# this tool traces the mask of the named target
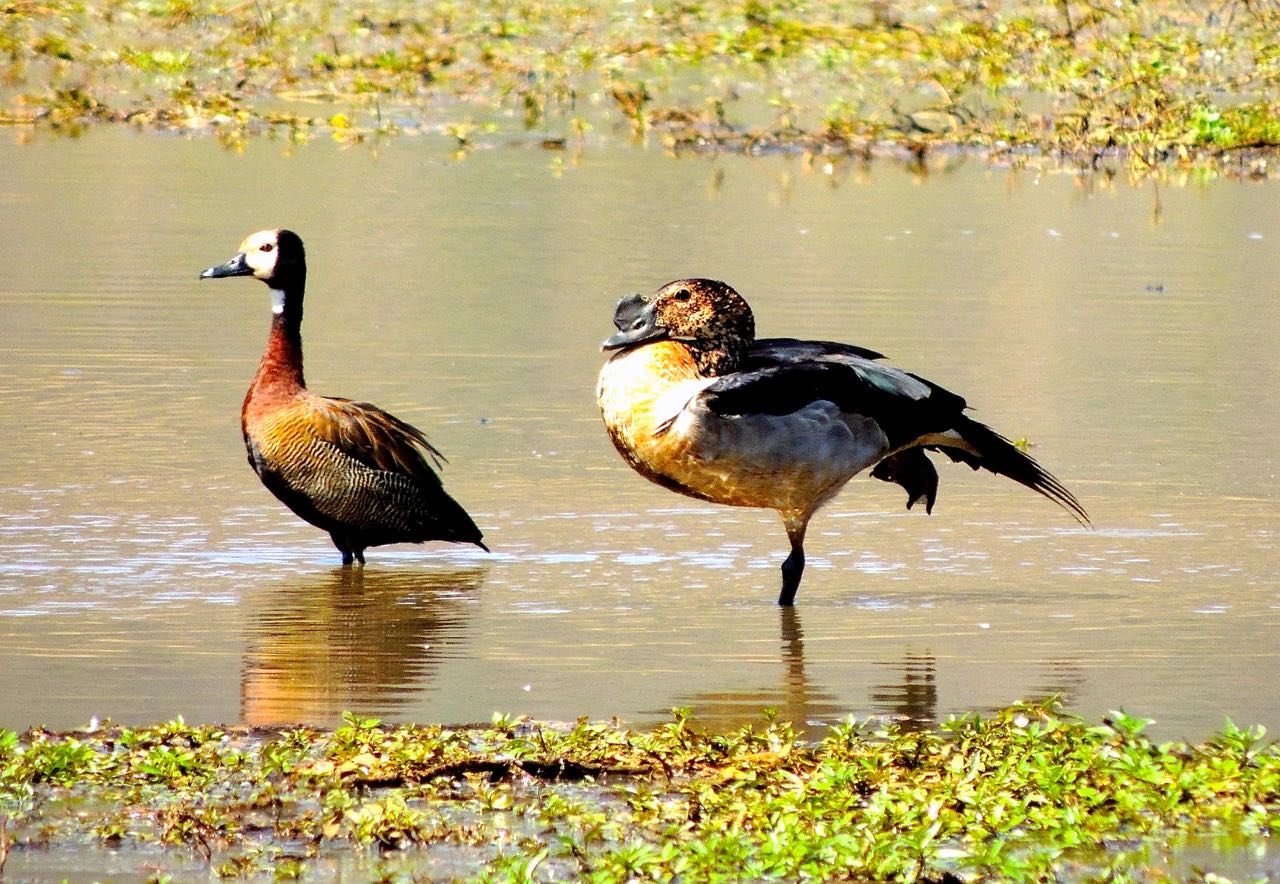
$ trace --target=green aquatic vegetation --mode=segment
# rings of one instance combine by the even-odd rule
[[[190,53],[163,48],[146,50],[134,49],[123,52],[121,56],[122,62],[146,73],[163,74],[180,74],[188,70],[191,60]]]
[[[469,146],[471,136],[504,136],[511,125],[553,141],[593,130],[652,140],[671,149],[757,152],[783,150],[862,156],[888,151],[918,158],[937,146],[968,146],[1013,163],[1029,148],[1088,167],[1113,154],[1137,172],[1168,162],[1228,170],[1280,147],[1280,112],[1272,98],[1280,81],[1280,13],[1274,3],[1201,4],[1183,0],[1114,4],[1064,0],[1015,0],[1002,4],[892,2],[816,3],[756,0],[609,2],[602,0],[487,0],[411,6],[379,0],[356,6],[325,0],[299,4],[221,0],[135,0],[99,5],[63,0],[12,0],[0,15],[0,122],[71,130],[88,123],[114,122],[215,134],[231,145],[278,130],[295,142],[328,132],[347,142],[421,131]],[[281,103],[319,105],[309,115]]]
[[[191,727],[179,720],[145,729],[98,728],[69,734],[0,732],[0,811],[12,849],[37,852],[92,841],[119,851],[148,844],[193,856],[223,877],[305,874],[309,864],[343,851],[413,851],[448,844],[471,875],[485,881],[577,877],[601,881],[779,877],[943,879],[1081,876],[1135,877],[1169,862],[1169,852],[1190,837],[1220,836],[1237,845],[1276,834],[1280,784],[1280,755],[1261,730],[1227,726],[1202,745],[1152,742],[1144,733],[1149,722],[1117,712],[1096,726],[1065,716],[1050,702],[950,720],[934,731],[906,731],[891,725],[846,721],[817,743],[803,742],[789,724],[771,719],[726,735],[706,732],[684,711],[648,733],[588,720],[557,726],[499,715],[486,727],[394,726],[352,714],[334,731]]]

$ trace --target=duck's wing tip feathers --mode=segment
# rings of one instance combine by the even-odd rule
[[[951,459],[967,463],[975,469],[980,468],[1005,476],[1037,492],[1056,503],[1070,514],[1082,527],[1091,528],[1092,523],[1086,510],[1073,493],[1064,486],[1058,478],[1003,436],[985,425],[962,415],[955,428],[964,441],[972,447],[972,451],[944,446],[939,446]]]

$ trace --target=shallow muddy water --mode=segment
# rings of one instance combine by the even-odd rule
[[[1056,692],[1089,717],[1118,706],[1157,719],[1161,735],[1201,739],[1223,722],[1278,724],[1280,588],[1280,407],[1280,212],[1274,185],[1231,183],[1156,189],[949,160],[924,177],[888,162],[823,169],[794,157],[673,159],[639,147],[594,145],[581,155],[506,145],[453,160],[441,143],[420,138],[346,150],[320,142],[294,151],[264,140],[236,155],[213,142],[105,131],[77,140],[0,141],[0,230],[8,255],[0,283],[0,672],[0,725],[69,727],[100,719],[334,723],[344,708],[396,720],[471,722],[501,711],[555,719],[616,716],[645,727],[682,705],[716,728],[756,718],[766,706],[813,729],[846,716],[890,715],[922,722]],[[904,511],[901,490],[861,476],[810,525],[808,570],[794,612],[774,606],[785,537],[774,514],[687,501],[639,478],[615,455],[601,427],[592,392],[617,295],[692,274],[726,278],[754,304],[760,333],[856,341],[967,397],[978,419],[1020,438],[1089,508],[1092,532],[1020,486],[945,463],[934,515]],[[444,482],[484,530],[493,554],[439,544],[371,549],[364,573],[341,570],[327,536],[296,519],[265,491],[245,464],[237,412],[266,336],[267,291],[253,280],[197,281],[199,270],[228,258],[248,231],[281,224],[298,230],[309,246],[306,371],[313,390],[373,401],[423,428],[450,458]]]

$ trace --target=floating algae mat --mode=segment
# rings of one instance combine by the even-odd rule
[[[570,727],[497,717],[490,727],[406,726],[391,728],[350,715],[332,732],[187,726],[181,720],[148,728],[0,734],[0,812],[4,813],[3,852],[11,874],[97,872],[285,877],[349,871],[372,877],[635,880],[786,877],[960,880],[981,877],[1145,877],[1164,874],[1209,875],[1203,863],[1179,870],[1180,857],[1212,838],[1231,848],[1218,858],[1264,853],[1280,791],[1280,751],[1260,743],[1262,731],[1228,727],[1203,745],[1154,744],[1141,733],[1147,722],[1118,713],[1095,727],[1061,715],[1051,702],[951,720],[935,732],[839,725],[818,743],[803,743],[789,726],[767,720],[730,734],[707,733],[682,711],[651,733],[583,720]]]

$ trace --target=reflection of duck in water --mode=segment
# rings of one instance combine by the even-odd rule
[[[811,683],[806,672],[803,631],[798,610],[791,606],[779,608],[780,624],[780,658],[782,673],[778,683],[753,690],[698,693],[679,703],[693,708],[700,722],[717,731],[727,731],[749,723],[760,723],[763,710],[774,709],[779,720],[791,722],[797,730],[810,738],[820,738],[830,724],[840,720],[849,714],[848,706],[834,695]]]
[[[242,407],[242,429],[251,465],[269,491],[301,518],[329,533],[345,564],[364,563],[364,549],[383,544],[440,540],[474,544],[486,550],[481,533],[463,508],[448,495],[428,459],[439,467],[444,459],[418,429],[371,404],[316,395],[307,389],[303,375],[301,326],[306,270],[302,240],[290,230],[266,230],[253,234],[242,243],[240,252],[226,263],[205,269],[200,278],[255,276],[271,288],[273,317],[266,349]]]
[[[875,712],[898,724],[904,730],[920,731],[935,726],[939,719],[939,700],[936,680],[937,662],[934,652],[927,650],[920,652],[905,650],[900,662],[877,664],[900,672],[899,680],[873,686],[870,696]],[[1036,702],[1055,697],[1068,706],[1084,687],[1086,680],[1083,668],[1076,661],[1052,659],[1046,661],[1045,681],[1023,695],[1026,702]],[[1002,707],[990,706],[982,710],[985,714],[994,714]]]
[[[885,662],[878,665],[901,671],[901,677],[899,681],[877,685],[872,688],[870,696],[875,711],[907,730],[921,730],[936,724],[938,713],[938,694],[936,680],[936,659],[932,651],[916,652],[906,650],[900,663]]]
[[[412,695],[428,687],[434,668],[460,640],[467,623],[466,598],[483,584],[485,569],[415,572],[340,569],[308,582],[269,590],[250,625],[241,685],[243,721],[252,725],[332,724],[345,709],[384,715],[404,705]]]
[[[754,690],[699,693],[679,702],[694,709],[699,720],[714,730],[727,731],[749,723],[759,723],[764,709],[776,710],[778,720],[788,721],[809,739],[822,739],[830,726],[853,714],[860,720],[868,715],[867,707],[851,708],[848,702],[812,683],[806,672],[804,634],[799,615],[794,607],[780,607],[780,658],[782,674],[778,684]],[[931,726],[937,719],[936,659],[931,652],[915,653],[906,651],[900,663],[884,663],[886,667],[902,671],[900,681],[871,686],[870,712],[911,730]]]

